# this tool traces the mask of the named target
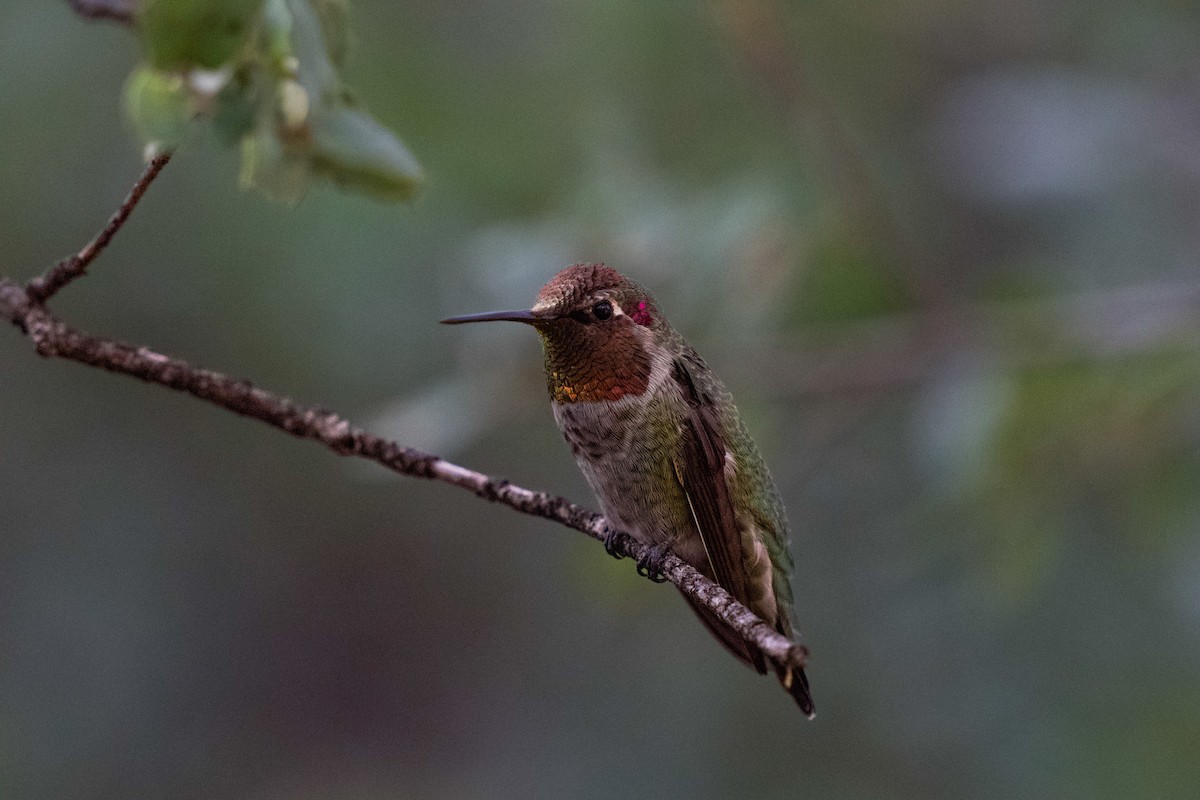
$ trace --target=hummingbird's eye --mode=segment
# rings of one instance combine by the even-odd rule
[[[613,314],[613,309],[611,303],[606,300],[595,304],[592,309],[592,313],[597,320],[604,321],[610,319]]]

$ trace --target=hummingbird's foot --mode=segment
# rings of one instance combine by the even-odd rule
[[[612,557],[619,560],[626,556],[616,550],[616,545],[618,538],[625,534],[606,526],[603,542],[606,552]]]
[[[637,559],[637,573],[656,583],[663,583],[669,579],[661,572],[661,564],[665,555],[671,551],[670,546],[665,543],[660,543],[645,548],[642,556]]]

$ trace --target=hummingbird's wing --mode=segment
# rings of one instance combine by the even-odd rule
[[[753,599],[760,587],[751,586],[745,556],[746,549],[738,521],[725,466],[728,450],[719,405],[695,383],[684,356],[674,361],[674,376],[687,407],[682,426],[682,441],[675,469],[708,557],[714,579],[741,603],[756,612],[785,635],[791,635],[786,613],[772,602],[773,615],[763,613]],[[763,654],[733,633],[708,610],[688,600],[690,605],[709,629],[726,647],[761,673],[767,672]],[[815,711],[805,671],[776,667],[780,681],[808,717],[813,718]]]
[[[709,561],[713,579],[742,604],[750,606],[742,540],[725,471],[727,449],[716,407],[706,395],[698,389],[684,360],[680,358],[674,363],[674,376],[687,407],[682,424],[682,441],[674,466]],[[707,619],[703,609],[693,606],[706,624],[731,651],[754,666],[761,673],[766,671],[762,655],[734,636],[719,621]]]

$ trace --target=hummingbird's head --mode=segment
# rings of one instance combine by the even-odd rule
[[[442,321],[448,324],[504,320],[521,322],[532,325],[540,334],[543,345],[548,386],[554,399],[559,402],[618,400],[626,396],[642,394],[648,385],[659,335],[666,330],[666,323],[649,294],[637,284],[603,264],[576,264],[561,271],[542,288],[532,308],[520,311],[491,312],[450,318]]]

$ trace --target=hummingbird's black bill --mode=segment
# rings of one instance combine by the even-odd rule
[[[532,324],[540,319],[530,311],[526,310],[487,312],[453,317],[441,320],[441,324],[458,324],[488,321],[514,321]]]

